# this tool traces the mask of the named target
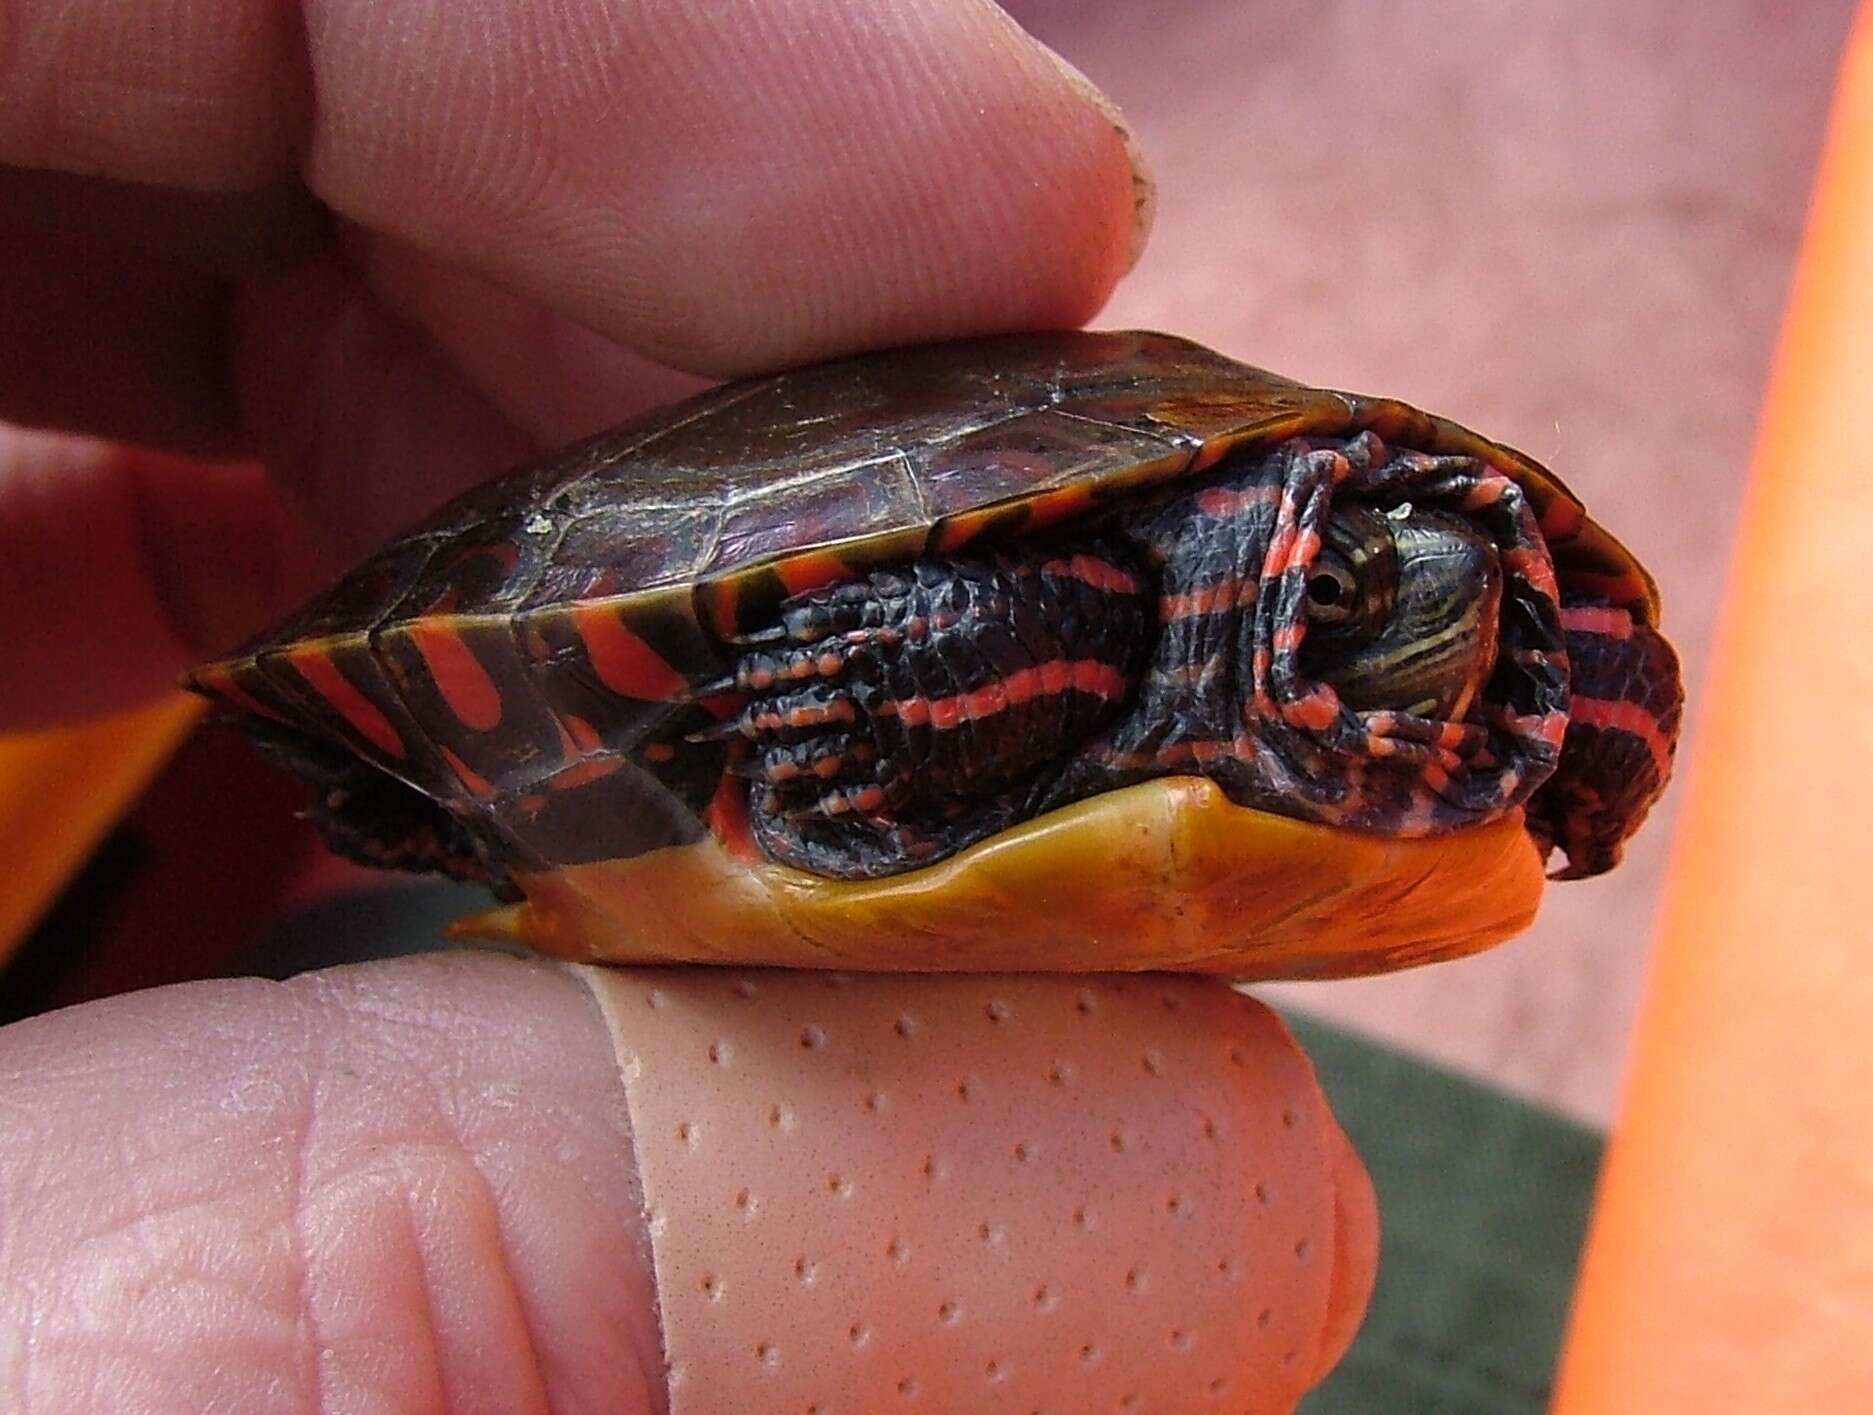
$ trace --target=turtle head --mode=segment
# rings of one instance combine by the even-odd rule
[[[1548,546],[1523,523],[1493,537],[1451,506],[1418,499],[1372,505],[1351,501],[1333,507],[1306,580],[1305,633],[1292,695],[1318,683],[1332,689],[1341,707],[1369,724],[1402,719],[1448,726],[1453,739],[1468,726],[1479,750],[1465,749],[1464,772],[1503,757],[1503,743],[1520,755],[1474,803],[1484,813],[1522,804],[1527,828],[1543,857],[1558,848],[1567,857],[1557,879],[1586,878],[1613,868],[1669,779],[1682,718],[1683,688],[1677,656],[1655,625],[1653,603],[1598,595],[1555,566]],[[1396,762],[1397,744],[1370,738],[1352,748]],[[1424,802],[1423,783],[1438,792],[1449,763],[1436,763],[1412,789]],[[1410,828],[1408,818],[1374,823]],[[1500,486],[1484,477],[1474,487]]]
[[[1406,501],[1383,511],[1355,504],[1329,517],[1321,553],[1308,575],[1306,612],[1309,626],[1301,657],[1303,672],[1334,687],[1342,702],[1355,711],[1389,710],[1429,718],[1461,720],[1479,699],[1495,667],[1500,634],[1502,572],[1496,547],[1458,517]]]
[[[1304,676],[1333,687],[1341,703],[1356,713],[1397,713],[1438,722],[1487,721],[1515,703],[1491,703],[1492,694],[1515,687],[1508,674],[1500,675],[1505,603],[1503,551],[1466,519],[1448,510],[1405,502],[1381,509],[1355,503],[1336,508],[1326,521],[1321,548],[1306,580],[1306,640],[1299,658]],[[1669,780],[1681,725],[1684,693],[1679,663],[1670,643],[1649,620],[1649,607],[1583,594],[1560,575],[1551,612],[1559,627],[1537,651],[1567,665],[1567,691],[1550,699],[1565,705],[1567,729],[1550,775],[1526,796],[1524,822],[1544,856],[1557,848],[1567,857],[1554,879],[1587,878],[1612,869]],[[1537,645],[1511,628],[1511,640],[1524,655]],[[1525,598],[1516,611],[1525,623],[1540,607]]]

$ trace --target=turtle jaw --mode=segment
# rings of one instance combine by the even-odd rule
[[[515,876],[526,901],[464,921],[455,932],[513,939],[555,956],[607,963],[703,962],[890,971],[1201,971],[1246,979],[1323,978],[1383,971],[1473,953],[1518,933],[1532,920],[1544,884],[1539,859],[1517,811],[1473,829],[1427,839],[1402,839],[1333,828],[1235,804],[1207,777],[1157,778],[1048,812],[936,864],[879,880],[833,881],[769,861],[736,857],[712,837],[643,855]]]

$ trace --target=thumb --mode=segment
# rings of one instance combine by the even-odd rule
[[[1338,1357],[1364,1308],[1377,1242],[1371,1191],[1291,1040],[1267,1011],[1214,983],[1189,979],[878,977],[694,970],[585,975],[488,956],[364,965],[292,980],[189,985],[68,1010],[0,1032],[0,1090],[10,1101],[0,1160],[0,1386],[49,1409],[298,1408],[654,1410],[972,1408],[990,1399],[1089,1409],[1137,1396],[1140,1407],[1285,1411]]]

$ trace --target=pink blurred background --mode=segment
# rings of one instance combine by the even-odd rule
[[[1646,559],[1664,588],[1667,627],[1683,650],[1694,696],[1708,655],[1761,392],[1802,221],[1837,55],[1853,7],[1844,0],[1778,6],[1686,0],[1595,0],[1504,6],[1489,0],[1205,0],[1161,7],[1099,0],[1020,0],[1008,8],[1120,103],[1154,165],[1160,190],[1156,230],[1146,255],[1097,324],[1171,329],[1309,382],[1404,397],[1523,448],[1552,467]],[[1597,1122],[1610,1117],[1640,994],[1651,918],[1670,843],[1675,797],[1669,797],[1618,872],[1553,888],[1532,934],[1481,958],[1376,980],[1270,989],[1270,993]]]

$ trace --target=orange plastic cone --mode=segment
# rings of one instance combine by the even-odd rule
[[[0,965],[4,962],[111,827],[161,767],[199,715],[200,704],[176,694],[150,706],[84,724],[0,738],[0,890]]]
[[[1811,222],[1765,412],[1724,627],[1702,705],[1679,842],[1625,1108],[1613,1139],[1556,1406],[1561,1415],[1873,1411],[1873,434],[1866,417],[1873,404],[1873,9],[1866,9],[1849,44]]]

